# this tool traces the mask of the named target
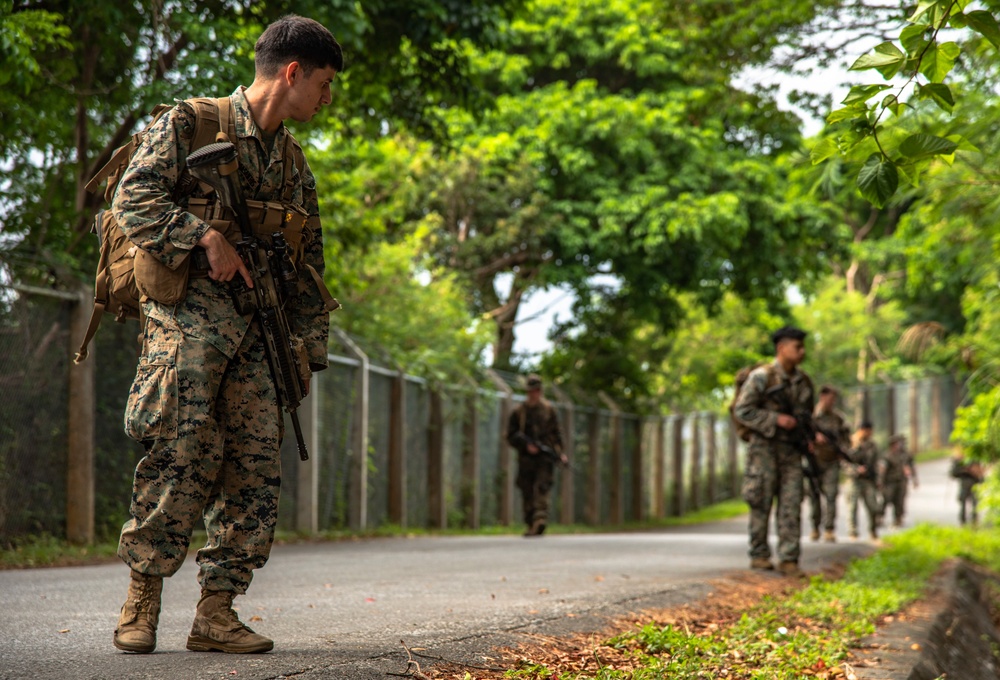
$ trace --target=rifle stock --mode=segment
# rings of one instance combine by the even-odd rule
[[[305,395],[304,382],[298,371],[289,324],[283,305],[291,289],[287,279],[295,274],[287,255],[287,246],[281,233],[275,233],[270,244],[256,236],[250,223],[247,207],[235,174],[238,164],[236,147],[230,142],[217,142],[205,146],[192,153],[187,160],[187,167],[193,176],[215,189],[221,203],[233,211],[241,236],[236,248],[250,273],[254,288],[249,288],[240,276],[230,283],[236,310],[241,314],[256,313],[260,322],[269,367],[276,389],[279,406],[289,413],[295,434],[300,460],[308,460],[308,453],[296,411]]]

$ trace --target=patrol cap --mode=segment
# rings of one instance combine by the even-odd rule
[[[901,434],[896,434],[891,437],[888,441],[889,444],[905,442],[906,440],[906,436]]]
[[[790,326],[784,326],[773,333],[771,337],[772,342],[776,345],[781,341],[787,339],[802,341],[807,336],[806,332],[798,328]]]
[[[528,375],[526,379],[526,386],[528,390],[536,389],[540,389],[542,386],[542,381],[541,377],[537,374],[532,373]]]

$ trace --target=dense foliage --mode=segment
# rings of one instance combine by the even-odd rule
[[[765,0],[668,2],[612,0],[427,0],[413,2],[187,0],[167,3],[0,3],[0,166],[3,278],[67,289],[91,277],[95,245],[88,226],[102,199],[82,190],[87,179],[158,103],[180,97],[223,94],[252,79],[252,42],[264,24],[291,10],[328,24],[344,45],[347,65],[323,119],[293,130],[304,141],[321,190],[330,284],[345,306],[334,321],[384,360],[444,381],[488,364],[505,369],[539,368],[558,381],[611,392],[631,408],[664,410],[719,405],[737,369],[770,354],[766,338],[774,326],[795,321],[811,331],[809,368],[818,379],[844,385],[946,371],[970,377],[970,404],[957,421],[956,440],[982,458],[1000,457],[997,288],[997,4],[964,0],[870,3]],[[798,94],[796,102],[827,117],[828,126],[808,140],[774,87],[741,88],[739,76],[748,67],[801,70],[808,64],[840,63],[883,81],[858,83],[831,113],[820,92]],[[557,288],[572,296],[573,314],[551,329],[551,349],[535,363],[518,354],[518,328],[531,295]],[[862,59],[844,61],[848,44],[870,47]]]

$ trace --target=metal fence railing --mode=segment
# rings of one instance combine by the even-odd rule
[[[283,481],[279,512],[279,527],[309,533],[345,528],[362,529],[394,524],[409,527],[482,526],[519,522],[519,501],[513,483],[515,460],[503,437],[508,415],[524,396],[498,375],[489,373],[482,382],[442,389],[397,370],[374,365],[352,341],[335,330],[332,337],[342,345],[331,354],[330,368],[315,377],[311,394],[299,409],[311,457],[300,463],[292,437],[282,448]],[[45,534],[82,542],[116,536],[127,515],[134,469],[143,451],[123,433],[122,416],[138,353],[138,324],[103,321],[87,361],[77,367],[71,359],[90,315],[89,296],[0,287],[0,547],[24,537]],[[701,412],[651,417],[621,412],[608,396],[568,395],[553,389],[548,396],[557,407],[573,466],[558,473],[552,505],[556,521],[611,525],[681,514],[737,495],[744,453],[724,414]],[[843,407],[854,419],[866,412],[882,444],[893,433],[907,434],[913,450],[944,446],[948,439],[961,388],[949,376],[846,390]]]

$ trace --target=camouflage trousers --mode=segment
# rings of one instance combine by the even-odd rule
[[[978,523],[978,501],[977,494],[973,485],[961,479],[958,497],[958,501],[960,506],[959,515],[959,520],[961,525],[965,525],[970,517],[973,523]],[[970,510],[970,514],[966,513]]]
[[[875,532],[880,508],[876,483],[871,479],[852,478],[850,484],[847,497],[848,511],[848,527],[851,535],[858,535],[858,523],[857,518],[859,500],[863,501],[869,516],[869,532]]]
[[[123,526],[117,553],[135,572],[169,577],[182,566],[196,521],[204,521],[208,543],[197,552],[200,584],[204,589],[245,592],[252,579],[252,571],[266,563],[273,540],[280,487],[280,444],[283,426],[258,324],[252,324],[232,359],[204,341],[156,319],[147,319],[142,354],[126,407],[125,428],[128,435],[144,444],[147,453],[136,466],[129,520]]]
[[[553,485],[554,477],[554,464],[540,455],[518,454],[518,469],[516,484],[522,496],[523,517],[526,524],[530,526],[536,520],[548,521],[549,493]]]
[[[880,510],[880,515],[884,517],[890,505],[893,509],[893,518],[894,522],[897,526],[901,524],[905,513],[905,503],[907,492],[907,478],[900,478],[898,479],[885,479],[882,491],[882,504]]]
[[[813,497],[811,486],[807,483],[806,490],[810,506],[810,515],[812,527],[817,530],[821,528],[831,532],[835,530],[835,524],[837,508],[837,496],[839,491],[840,469],[839,462],[834,461],[827,463],[819,462],[820,475],[817,481],[820,491],[820,498]]]
[[[801,455],[795,447],[779,442],[753,442],[749,448],[743,487],[743,497],[750,507],[749,531],[750,558],[770,558],[771,552],[768,542],[768,526],[772,506],[777,498],[776,518],[778,538],[777,555],[781,562],[797,562],[800,555],[801,521],[801,509],[804,477],[801,462]]]

